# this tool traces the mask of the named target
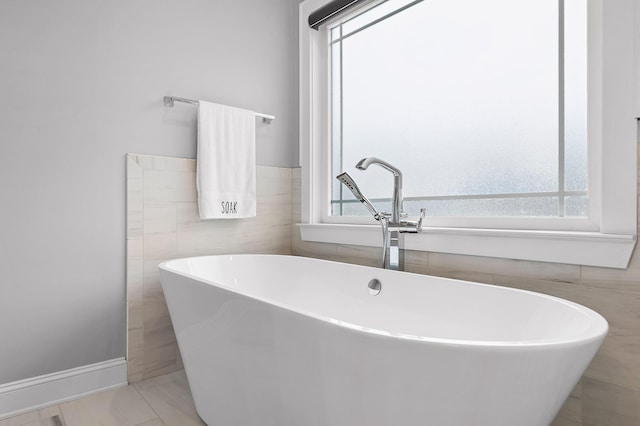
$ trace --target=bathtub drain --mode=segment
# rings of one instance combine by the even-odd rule
[[[373,278],[368,284],[370,295],[374,296],[379,294],[381,290],[381,282],[377,279]]]

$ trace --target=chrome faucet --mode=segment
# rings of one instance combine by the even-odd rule
[[[386,269],[403,270],[403,252],[401,248],[402,242],[399,234],[406,233],[417,233],[422,231],[422,224],[425,214],[425,208],[421,209],[421,215],[417,221],[407,220],[407,214],[403,212],[402,183],[402,171],[385,161],[374,157],[367,157],[356,163],[356,169],[365,170],[372,164],[376,164],[391,172],[394,177],[394,186],[391,213],[383,212],[379,213],[372,204],[362,193],[349,174],[345,172],[337,176],[337,179],[350,189],[356,198],[363,203],[376,220],[380,222],[382,227],[383,239],[382,267]]]
[[[402,210],[402,172],[397,168],[383,160],[373,157],[367,157],[358,162],[355,167],[360,170],[365,170],[372,164],[376,164],[384,168],[392,173],[394,177],[394,183],[391,218],[391,224],[400,224],[400,217]]]

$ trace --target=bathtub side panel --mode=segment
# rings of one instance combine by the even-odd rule
[[[188,379],[199,415],[209,425],[301,425],[327,425],[321,418],[310,422],[317,411],[318,401],[324,391],[316,386],[321,377],[320,368],[312,368],[313,361],[309,356],[317,346],[313,339],[296,339],[296,335],[308,335],[308,330],[298,330],[306,325],[296,321],[296,314],[273,308],[265,303],[162,270],[162,282]]]
[[[469,347],[403,340],[361,332],[311,318],[172,273],[162,271],[162,282],[190,385],[199,414],[209,425],[352,426],[422,425],[426,424],[451,425],[469,424],[499,426],[548,424],[578,379],[584,366],[576,364],[574,354],[580,349],[569,347],[555,351],[510,351],[503,348]]]

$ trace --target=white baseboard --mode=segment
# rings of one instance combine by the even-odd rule
[[[127,385],[127,364],[125,358],[111,360],[63,371],[0,385],[0,419],[79,398],[85,396],[102,391]]]

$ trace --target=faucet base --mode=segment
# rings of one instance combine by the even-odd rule
[[[385,264],[382,266],[386,269],[404,271],[404,262],[403,237],[401,237],[402,233],[397,229],[390,228],[387,234],[388,242],[382,247],[386,252],[384,258]]]

